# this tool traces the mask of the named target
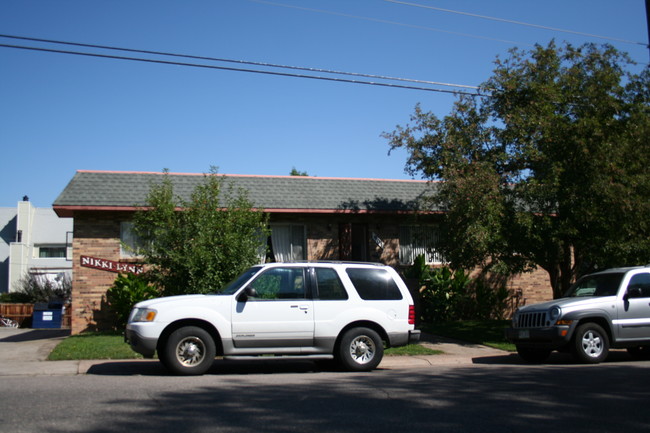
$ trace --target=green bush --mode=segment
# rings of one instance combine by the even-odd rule
[[[476,279],[470,278],[469,274],[462,270],[452,271],[447,267],[429,270],[429,278],[420,281],[424,288],[420,293],[421,299],[421,309],[422,321],[426,323],[435,323],[462,320],[476,320],[499,319],[503,317],[509,295],[507,288],[501,285],[496,286],[481,278]]]
[[[107,301],[110,308],[116,317],[116,328],[121,329],[125,327],[131,310],[136,303],[159,296],[159,291],[152,285],[142,277],[134,274],[120,274],[115,280],[112,287],[106,292]]]
[[[0,294],[0,303],[32,303],[30,296],[25,293],[21,292],[11,292],[5,293]]]

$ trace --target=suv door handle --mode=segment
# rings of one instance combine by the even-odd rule
[[[291,305],[290,308],[299,308],[301,310],[305,310],[305,311],[309,309],[309,306],[307,305]]]

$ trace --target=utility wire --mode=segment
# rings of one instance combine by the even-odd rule
[[[329,81],[345,83],[359,84],[395,88],[462,95],[475,96],[485,96],[477,92],[473,92],[458,90],[437,89],[435,88],[396,84],[329,77],[270,71],[229,67],[212,65],[171,61],[164,60],[122,56],[93,53],[36,47],[5,44],[0,44],[0,47],[34,51],[102,58],[171,65],[230,71],[263,74],[268,75]]]
[[[495,21],[524,26],[559,32],[572,34],[594,38],[609,40],[623,43],[639,45],[649,47],[648,43],[628,40],[624,39],[605,36],[587,33],[576,31],[529,23],[507,19],[482,15],[460,11],[413,3],[396,0],[383,0],[385,2],[438,11],[462,15]]]
[[[273,6],[300,10],[317,13],[326,14],[361,20],[405,27],[448,34],[465,37],[500,42],[512,45],[521,45],[534,46],[531,44],[523,43],[514,41],[490,37],[452,31],[431,27],[416,25],[369,17],[361,16],[326,10],[310,8],[262,0],[247,0],[251,2]]]
[[[362,77],[394,81],[411,82],[415,83],[478,90],[478,86],[465,85],[430,81],[378,75],[312,68],[248,61],[183,54],[136,49],[73,42],[12,35],[0,34],[0,38],[5,38],[62,45],[76,46],[81,47],[146,54],[183,58],[241,64],[303,71]]]

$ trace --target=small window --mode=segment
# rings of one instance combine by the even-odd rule
[[[336,271],[330,268],[315,268],[316,277],[318,288],[318,298],[322,300],[348,300],[348,295]]]
[[[361,268],[348,268],[346,271],[359,295],[363,300],[402,300],[402,295],[397,285],[390,274],[385,270],[381,269]]]
[[[59,247],[51,246],[53,247],[38,247],[38,258],[66,258],[67,247],[63,246]]]
[[[439,264],[443,262],[443,258],[441,254],[437,249],[439,236],[439,231],[437,226],[429,225],[421,226],[401,226],[399,236],[399,259],[401,264],[408,265],[412,265],[418,255],[424,255],[427,264]]]
[[[295,268],[273,268],[258,276],[249,286],[257,291],[257,296],[252,299],[260,300],[304,299],[306,296],[306,282],[303,268]]]
[[[307,256],[306,251],[306,234],[304,225],[284,224],[271,224],[271,253],[274,261],[279,262],[306,260]]]
[[[120,253],[122,258],[131,258],[138,257],[137,252],[138,248],[142,246],[142,241],[140,237],[135,233],[134,226],[133,222],[128,221],[126,222],[120,222]]]

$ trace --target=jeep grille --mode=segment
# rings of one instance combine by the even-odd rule
[[[528,313],[521,313],[518,318],[517,328],[536,328],[543,327],[547,326],[546,321],[546,312],[530,312]]]

